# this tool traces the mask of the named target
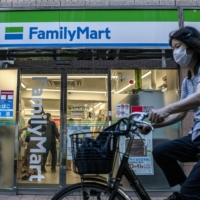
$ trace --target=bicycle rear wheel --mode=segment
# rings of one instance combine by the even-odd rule
[[[80,199],[87,200],[108,200],[111,192],[111,189],[104,185],[96,183],[91,182],[89,183],[80,183],[72,185],[68,187],[64,188],[57,193],[51,200],[68,200],[77,199],[82,200]],[[118,192],[117,193],[115,197],[116,200],[127,200],[127,195],[126,197]]]

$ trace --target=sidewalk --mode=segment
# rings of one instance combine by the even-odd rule
[[[40,195],[20,195],[14,196],[4,195],[0,195],[0,200],[51,200],[51,197],[53,196],[42,195],[44,196]],[[152,200],[162,200],[166,198],[167,197],[151,197]],[[138,200],[138,198],[134,197],[132,197],[132,200]],[[163,194],[162,196],[164,196]]]

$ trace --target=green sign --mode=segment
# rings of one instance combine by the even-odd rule
[[[137,69],[135,71],[135,88],[142,88],[142,77],[141,70]]]
[[[0,48],[35,48],[53,48],[51,47],[61,48],[103,48],[164,48],[162,49],[170,48],[168,41],[169,33],[174,30],[178,29],[178,17],[177,10],[48,10],[36,10],[34,11],[4,11],[0,12]]]

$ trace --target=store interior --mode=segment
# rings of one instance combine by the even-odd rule
[[[70,74],[66,77],[67,81],[67,93],[66,98],[67,102],[66,127],[72,119],[76,126],[85,125],[83,126],[88,126],[90,131],[100,131],[108,126],[108,79],[107,74]],[[61,80],[61,76],[58,74],[43,74],[39,75],[35,74],[26,74],[21,76],[20,101],[20,127],[26,126],[32,114],[33,105],[38,103],[35,100],[32,92],[34,87],[38,87],[36,81],[31,78],[36,77],[47,77],[47,85],[42,87],[43,94],[41,95],[43,108],[45,113],[51,113],[52,119],[56,124],[59,134],[60,132],[60,114]],[[147,90],[160,91],[166,94],[170,89],[171,83],[168,84],[168,79],[175,77],[176,88],[178,88],[177,70],[167,70],[163,69],[157,70],[141,70],[141,88],[136,88],[135,70],[119,70],[111,70],[111,94],[119,95],[122,94],[135,94],[140,90]],[[24,161],[26,152],[27,144],[25,141],[26,131],[24,131],[20,134],[18,164],[18,184],[53,184],[59,184],[60,154],[60,142],[64,142],[62,141],[56,140],[56,149],[57,153],[56,168],[56,173],[51,173],[51,153],[49,152],[46,163],[46,173],[44,173],[45,178],[39,182],[35,180],[31,181],[29,179],[25,180],[22,179],[26,170],[26,166],[24,166]],[[67,153],[66,170],[66,183],[69,184],[75,183],[80,181],[79,176],[73,172],[72,162],[70,157]],[[117,111],[113,110],[110,112],[114,113]]]

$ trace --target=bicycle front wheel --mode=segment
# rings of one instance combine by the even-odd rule
[[[108,200],[111,192],[111,189],[104,185],[96,183],[91,182],[89,183],[80,183],[72,185],[68,187],[64,188],[57,193],[51,200],[68,200],[77,199],[82,200],[80,199],[87,200]],[[118,191],[115,197],[115,200],[127,200],[127,195],[126,197],[120,193]]]

